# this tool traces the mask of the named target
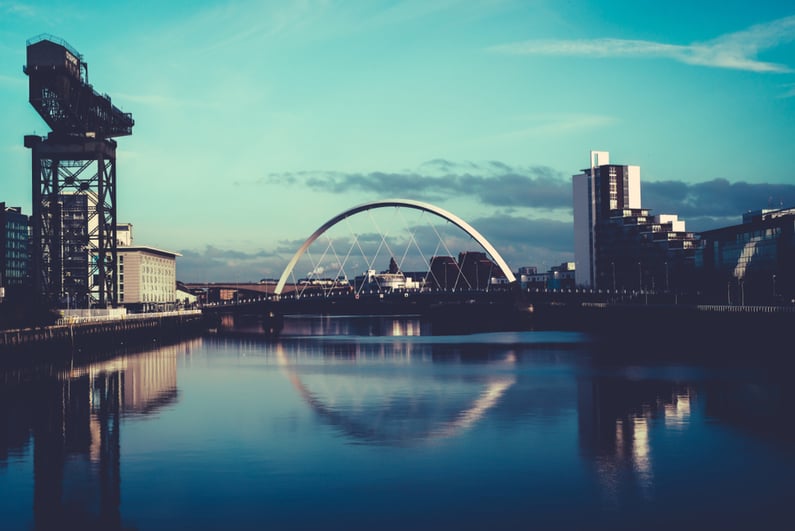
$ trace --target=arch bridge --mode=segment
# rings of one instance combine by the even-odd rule
[[[429,203],[406,199],[384,199],[361,204],[348,209],[326,221],[306,239],[291,258],[269,295],[240,301],[233,305],[242,313],[249,307],[265,306],[251,312],[263,315],[263,308],[272,315],[337,313],[342,314],[423,314],[451,303],[468,303],[468,311],[476,310],[476,303],[488,304],[494,318],[501,317],[494,305],[498,303],[513,312],[522,298],[515,275],[498,251],[478,230],[455,214]],[[365,228],[358,226],[354,219],[364,219]],[[378,265],[386,265],[388,259],[388,269],[379,271]],[[409,219],[404,210],[418,219]],[[386,222],[378,216],[387,216]]]
[[[441,208],[431,204],[413,200],[403,199],[386,199],[366,203],[353,207],[333,217],[318,228],[299,248],[288,263],[279,280],[274,291],[276,298],[281,296],[288,281],[293,274],[297,263],[305,254],[311,245],[333,227],[357,214],[379,209],[394,208],[407,208],[434,215],[452,224],[460,229],[485,250],[494,262],[508,285],[516,283],[516,279],[510,268],[490,242],[468,223],[459,217]],[[459,263],[454,284],[458,288],[457,281],[461,282],[460,288],[473,288],[473,283],[466,276]],[[416,227],[407,243],[406,252],[413,244],[419,251],[419,246],[415,237]],[[423,255],[424,264],[428,269],[428,277],[435,276],[431,262]],[[351,250],[357,247],[362,250],[358,237],[354,237],[346,257],[350,255]],[[379,247],[385,246],[391,252],[384,233],[381,231]],[[449,248],[443,241],[441,236],[436,232],[442,247],[450,254]],[[344,268],[341,263],[338,272],[343,272]],[[389,271],[393,274],[398,274],[399,268],[395,271]],[[436,278],[436,285],[441,284],[440,279]],[[368,266],[372,266],[374,261],[368,261]],[[338,275],[332,282],[339,279]],[[489,289],[487,284],[483,289]],[[333,255],[338,256],[335,251]]]

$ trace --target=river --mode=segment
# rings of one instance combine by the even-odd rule
[[[575,332],[501,332],[448,336],[431,335],[428,325],[413,317],[287,317],[279,339],[257,334],[257,323],[238,323],[235,334],[218,334],[135,352],[122,352],[91,362],[0,369],[0,506],[3,529],[193,529],[368,529],[789,529],[795,497],[795,434],[791,372],[756,361],[752,352],[745,361],[688,363],[680,351],[671,360],[643,361],[639,344],[636,356],[606,356],[583,335]]]

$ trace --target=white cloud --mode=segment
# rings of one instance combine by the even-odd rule
[[[27,85],[28,82],[26,76],[12,76],[0,75],[0,85],[16,86],[23,85],[23,84]]]
[[[791,84],[784,85],[785,91],[780,97],[783,98],[795,97],[795,83]]]
[[[604,128],[616,124],[619,120],[615,117],[606,115],[574,113],[545,113],[519,118],[528,125],[521,129],[508,132],[498,135],[502,139],[516,137],[537,136],[546,138],[551,136],[566,135],[579,131]]]
[[[34,7],[22,2],[6,2],[0,1],[0,13],[10,15],[18,15],[28,17],[32,17],[36,15],[36,11]]]
[[[495,46],[489,49],[502,53],[526,55],[559,55],[601,57],[664,57],[688,64],[720,68],[724,68],[758,72],[793,72],[788,65],[759,61],[756,56],[760,51],[772,48],[795,40],[795,16],[790,16],[767,23],[755,25],[745,30],[720,36],[708,41],[681,45],[639,40],[631,40],[608,38],[585,40],[534,40]]]

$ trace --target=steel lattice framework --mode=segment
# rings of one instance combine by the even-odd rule
[[[75,307],[84,305],[115,306],[118,298],[117,274],[116,143],[111,137],[130,135],[134,124],[131,114],[123,112],[114,106],[108,96],[98,94],[88,82],[88,68],[82,57],[64,41],[45,35],[27,41],[27,64],[24,69],[29,78],[29,102],[53,131],[46,137],[25,136],[25,147],[32,149],[33,240],[32,244],[33,280],[35,289],[53,302],[64,300]]]

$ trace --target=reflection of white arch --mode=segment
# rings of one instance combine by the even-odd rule
[[[395,437],[373,425],[364,425],[345,415],[335,407],[328,406],[303,383],[298,372],[293,366],[282,343],[278,343],[274,351],[277,362],[285,371],[292,385],[312,409],[333,425],[340,427],[349,436],[367,442],[378,444],[403,445],[422,442],[429,443],[436,440],[454,437],[469,429],[483,418],[495,407],[502,397],[516,382],[516,377],[501,377],[485,382],[485,387],[473,402],[460,412],[451,420],[441,422],[427,431],[409,432],[402,430],[400,435]],[[512,366],[515,362],[515,356],[510,356],[506,361]],[[378,414],[375,418],[381,418]]]
[[[513,283],[517,280],[507,264],[492,245],[474,228],[462,219],[447,211],[431,204],[407,199],[389,199],[365,203],[352,208],[332,218],[315,231],[303,244],[291,259],[281,276],[279,281],[274,291],[274,295],[280,296],[288,278],[300,258],[312,243],[327,230],[344,219],[361,212],[382,207],[404,207],[411,208],[432,213],[443,218],[457,226],[478,242],[493,258],[507,279],[509,283]]]

